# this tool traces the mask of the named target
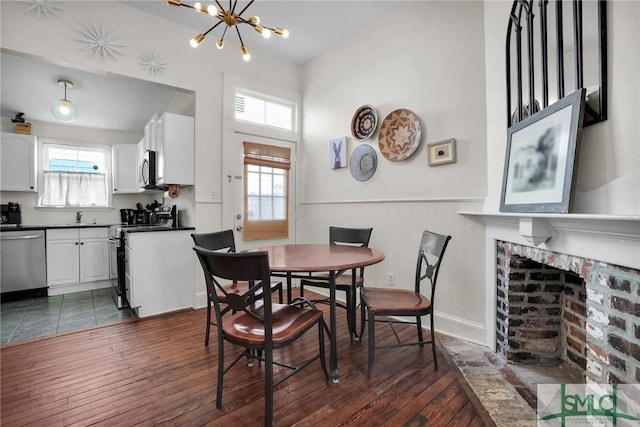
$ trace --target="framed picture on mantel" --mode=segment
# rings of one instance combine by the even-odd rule
[[[509,128],[502,186],[500,212],[567,213],[571,211],[579,143],[583,123],[584,111],[585,89],[580,89],[546,108]]]

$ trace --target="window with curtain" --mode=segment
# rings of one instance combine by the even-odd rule
[[[109,187],[110,177],[110,150],[105,147],[91,147],[57,144],[44,142],[43,147],[42,183],[39,203],[40,207],[71,207],[76,208],[99,207],[109,207],[111,203]]]
[[[284,238],[288,237],[288,172],[290,168],[290,148],[248,142],[244,142],[244,184],[244,229],[243,236],[244,240],[251,240]]]

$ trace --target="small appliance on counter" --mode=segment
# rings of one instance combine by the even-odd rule
[[[153,225],[176,228],[178,227],[178,213],[176,205],[171,206],[161,206],[155,209],[151,214],[151,224]]]
[[[8,224],[17,225],[21,225],[21,208],[19,203],[8,202],[7,204],[2,204],[0,209],[1,211],[1,223],[4,225]]]

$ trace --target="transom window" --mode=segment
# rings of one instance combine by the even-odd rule
[[[236,93],[235,100],[235,119],[261,125],[269,126],[290,131],[294,130],[294,116],[295,110],[294,105],[285,101],[271,99],[261,96]]]
[[[41,191],[39,197],[39,206],[46,207],[71,207],[75,208],[98,207],[109,207],[111,203],[109,187],[110,177],[110,150],[106,147],[89,147],[77,145],[70,145],[45,142],[43,146],[42,181]]]

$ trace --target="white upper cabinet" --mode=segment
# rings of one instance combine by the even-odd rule
[[[175,184],[184,185],[195,185],[194,160],[195,143],[194,136],[194,118],[171,113],[164,113],[157,118],[155,135],[156,139],[157,163],[157,185]]]
[[[144,130],[144,151],[148,150],[155,151],[157,150],[156,133],[156,125],[158,118],[157,114],[154,114],[152,118],[146,123]]]
[[[113,194],[140,193],[138,171],[138,144],[117,144],[112,146],[113,182]]]
[[[0,174],[0,191],[14,191],[37,192],[36,180],[37,138],[32,135],[28,135],[8,133],[2,133],[0,143],[0,157],[1,161]]]

